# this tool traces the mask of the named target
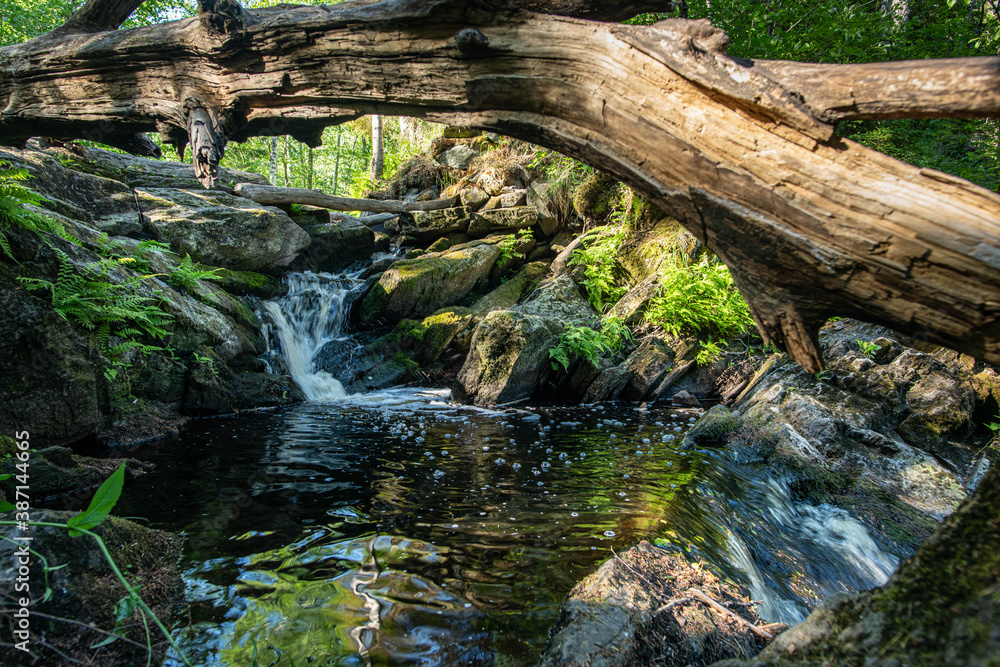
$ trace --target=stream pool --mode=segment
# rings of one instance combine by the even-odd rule
[[[601,562],[644,537],[685,546],[750,588],[773,619],[796,620],[823,594],[878,585],[893,570],[895,560],[877,548],[859,524],[838,509],[793,504],[777,481],[751,474],[716,453],[682,446],[682,437],[697,413],[626,406],[551,407],[490,411],[447,405],[447,391],[405,389],[329,402],[308,402],[290,409],[193,422],[179,435],[142,452],[156,470],[128,485],[116,513],[147,518],[153,527],[186,534],[184,569],[192,622],[176,636],[196,665],[268,665],[523,665],[535,662],[567,592]]]

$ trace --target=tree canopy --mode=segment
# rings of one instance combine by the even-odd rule
[[[140,0],[92,0],[52,33],[0,49],[0,142],[17,143],[35,134],[94,139],[135,152],[159,152],[142,133],[157,129],[165,142],[191,154],[197,176],[210,186],[229,142],[285,134],[314,147],[321,145],[325,128],[372,114],[411,116],[492,130],[559,150],[609,172],[672,214],[729,265],[762,333],[811,370],[822,366],[815,333],[829,315],[846,315],[883,323],[989,360],[1000,361],[1000,197],[929,166],[977,164],[969,173],[985,184],[995,183],[996,116],[1000,111],[1000,58],[993,56],[895,61],[928,34],[926,55],[952,54],[946,43],[962,43],[961,55],[995,47],[996,6],[892,2],[813,5],[782,0],[741,14],[737,3],[677,3],[678,17],[646,25],[661,16],[642,16],[630,26],[616,22],[665,8],[662,2],[599,3],[594,0],[356,0],[335,6],[246,8],[227,0],[201,0],[196,18],[119,31]],[[838,127],[886,147],[934,159],[921,168],[901,163],[837,135]],[[926,133],[937,119],[972,119],[972,131]],[[912,118],[903,143],[879,122]],[[820,63],[756,59],[758,54],[812,58]],[[740,42],[706,20],[690,20],[702,12],[731,29]]]

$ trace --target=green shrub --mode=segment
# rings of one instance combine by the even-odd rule
[[[687,264],[682,256],[669,258],[662,267],[663,277],[658,295],[652,299],[644,319],[649,323],[659,327],[676,336],[684,334],[713,336],[728,338],[740,332],[751,330],[754,324],[749,308],[736,288],[728,268],[716,259],[704,254],[697,262]]]
[[[109,358],[119,366],[121,357],[127,349],[137,348],[146,354],[164,348],[143,343],[138,339],[145,337],[161,340],[169,333],[165,328],[172,322],[171,316],[161,309],[156,299],[139,293],[139,285],[147,276],[134,275],[121,283],[110,282],[108,271],[118,267],[116,261],[106,259],[89,265],[80,272],[75,271],[65,252],[57,251],[60,267],[55,282],[35,278],[19,277],[18,281],[29,290],[44,290],[49,293],[53,307],[59,315],[94,333],[103,347],[112,335],[122,340],[105,348]],[[110,377],[117,371],[111,371]]]
[[[549,350],[552,368],[557,370],[561,365],[564,370],[568,371],[570,365],[575,358],[584,358],[596,365],[599,361],[600,356],[610,352],[611,348],[599,331],[587,326],[571,326],[561,334],[557,346]]]
[[[598,312],[602,312],[620,299],[627,290],[622,269],[616,261],[616,254],[628,234],[623,224],[603,231],[600,235],[584,242],[569,261],[569,266],[584,265],[584,278],[583,282],[590,303]]]
[[[0,252],[12,260],[13,256],[5,230],[16,227],[29,230],[41,236],[46,232],[77,243],[77,239],[69,234],[63,225],[55,219],[27,209],[25,205],[39,205],[46,200],[38,194],[25,187],[22,183],[30,178],[30,174],[24,169],[15,169],[7,162],[0,161]]]

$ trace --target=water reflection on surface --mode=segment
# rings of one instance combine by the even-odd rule
[[[704,553],[739,581],[754,583],[731,552],[729,524],[750,528],[739,536],[755,549],[791,550],[790,543],[752,542],[758,500],[746,490],[764,486],[712,453],[682,448],[679,443],[693,416],[689,413],[621,407],[552,408],[495,412],[446,406],[446,393],[398,390],[336,403],[307,403],[286,411],[193,423],[183,435],[159,448],[157,471],[127,486],[120,513],[148,517],[156,527],[185,532],[188,537],[185,566],[194,624],[178,636],[197,665],[250,665],[256,650],[258,664],[299,665],[454,665],[529,664],[536,658],[567,591],[615,550],[656,534]],[[780,604],[796,595],[783,569],[761,568],[759,585]],[[728,515],[741,507],[752,516],[748,519]],[[801,595],[791,609],[805,609]]]

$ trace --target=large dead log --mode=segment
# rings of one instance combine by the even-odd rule
[[[315,146],[323,127],[365,113],[409,115],[501,132],[560,150],[612,173],[674,215],[728,264],[763,333],[811,371],[822,368],[815,333],[829,315],[845,315],[874,321],[1000,363],[1000,197],[959,178],[910,166],[835,136],[833,123],[845,119],[1000,114],[1000,58],[845,66],[755,62],[726,57],[726,36],[706,23],[674,20],[643,28],[496,9],[497,3],[455,0],[367,0],[334,6],[263,10],[252,14],[221,0],[197,18],[135,30],[45,38],[0,50],[0,141],[17,142],[31,135],[78,136],[94,131],[126,136],[156,128],[177,145],[197,136],[194,153],[206,180],[227,139],[288,133]]]

